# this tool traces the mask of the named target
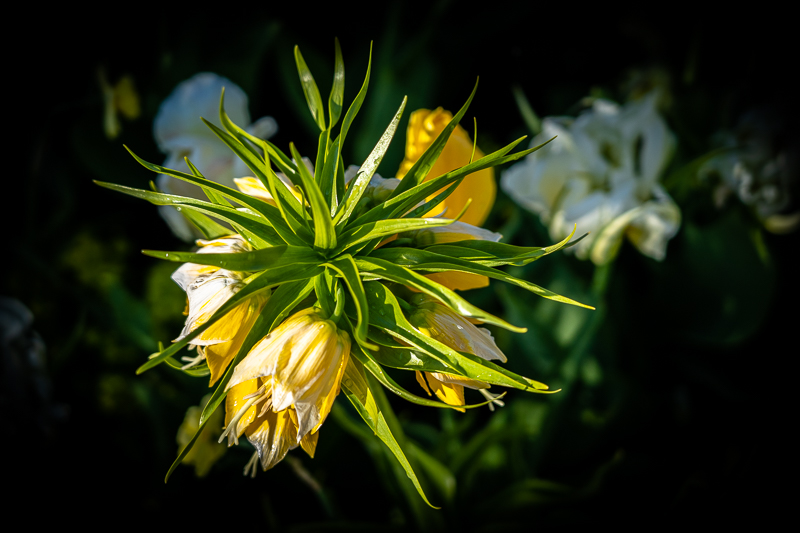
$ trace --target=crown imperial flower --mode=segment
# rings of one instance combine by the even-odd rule
[[[461,410],[478,406],[464,402],[464,386],[482,391],[490,405],[503,403],[484,391],[490,386],[510,387],[534,393],[547,392],[547,386],[489,362],[507,360],[489,333],[472,323],[483,323],[517,332],[526,331],[475,306],[452,290],[475,287],[474,280],[501,280],[551,300],[587,307],[498,269],[506,264],[525,265],[565,246],[571,236],[547,248],[522,248],[497,242],[500,235],[477,227],[489,211],[494,194],[493,166],[521,159],[535,149],[511,152],[522,138],[492,154],[472,153],[472,143],[459,125],[476,91],[454,116],[441,110],[414,114],[409,131],[415,147],[398,178],[382,179],[376,171],[396,131],[406,105],[405,99],[364,163],[345,172],[341,147],[367,90],[369,75],[336,131],[343,110],[344,68],[337,40],[334,82],[326,115],[318,88],[297,47],[294,54],[309,109],[321,132],[316,161],[305,160],[293,143],[287,153],[235,123],[220,100],[218,126],[206,120],[206,125],[250,171],[234,185],[209,179],[187,158],[189,173],[135,159],[152,171],[200,188],[207,199],[99,183],[106,187],[164,206],[174,206],[204,237],[197,252],[144,251],[147,255],[185,264],[172,276],[187,291],[189,315],[181,335],[140,367],[140,373],[163,363],[193,376],[211,375],[211,384],[216,387],[201,414],[196,431],[166,476],[185,458],[216,411],[225,404],[225,430],[221,438],[234,445],[243,435],[257,448],[245,471],[254,474],[259,463],[266,471],[298,445],[313,457],[321,427],[341,390],[370,429],[387,446],[423,498],[429,503],[406,455],[387,424],[388,402],[376,402],[382,386],[417,404]],[[421,397],[400,387],[385,369],[426,372],[422,385],[438,399]],[[195,347],[201,355],[183,366],[174,358],[185,347]],[[454,221],[471,197],[481,209],[466,212],[467,221]],[[451,218],[441,218],[441,203],[453,208]]]

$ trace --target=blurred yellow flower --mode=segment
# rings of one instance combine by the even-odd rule
[[[133,78],[129,75],[124,75],[112,86],[107,80],[104,69],[100,68],[98,72],[98,79],[104,99],[104,130],[107,138],[113,139],[118,136],[122,128],[118,115],[122,115],[129,120],[134,120],[140,116],[141,112],[140,99],[133,82]]]
[[[415,307],[408,320],[422,333],[458,351],[470,353],[486,360],[499,360],[506,363],[507,358],[497,346],[490,332],[484,328],[478,328],[468,320],[440,303],[436,299],[424,294],[417,294],[410,301]],[[450,405],[459,406],[465,405],[463,388],[466,387],[478,390],[488,399],[499,405],[504,405],[484,389],[491,388],[489,384],[480,381],[444,373],[432,372],[423,372],[417,371],[416,376],[419,383],[429,395],[434,394],[442,401]]]
[[[183,330],[177,340],[182,338],[198,327],[206,323],[223,304],[244,286],[243,273],[231,271],[214,266],[186,263],[173,273],[172,279],[187,292],[187,319]],[[210,386],[217,381],[238,351],[266,301],[265,297],[258,295],[244,301],[229,312],[221,319],[191,341],[190,345],[197,348],[198,356],[184,359],[189,361],[185,368],[195,365],[206,359],[211,373]],[[200,240],[196,241],[201,247],[198,253],[233,253],[249,251],[249,246],[238,234],[208,241]]]
[[[204,477],[216,461],[225,453],[226,449],[217,442],[217,438],[220,432],[222,417],[221,411],[215,411],[211,416],[208,422],[192,448],[183,459],[183,464],[194,465],[196,477]],[[203,408],[199,406],[191,406],[187,411],[183,422],[179,428],[176,440],[181,450],[188,445],[199,428],[199,424]],[[211,397],[210,393],[201,400],[200,405],[206,405]]]
[[[260,458],[262,470],[268,470],[283,459],[288,451],[300,445],[313,458],[320,427],[329,413],[335,398],[339,393],[342,376],[349,360],[351,342],[348,334],[338,328],[332,321],[325,319],[313,307],[294,314],[253,347],[249,354],[237,365],[227,386],[226,411],[226,428],[220,440],[227,436],[230,445],[238,442],[238,438],[244,433],[257,450],[245,470],[255,475],[256,461]],[[256,407],[263,402],[260,411]]]
[[[435,210],[434,214],[447,207],[447,217],[456,217],[471,198],[472,202],[460,221],[479,227],[486,220],[495,200],[496,186],[493,168],[488,168],[468,175],[459,187]],[[453,118],[451,113],[440,107],[432,111],[421,109],[414,112],[410,115],[406,138],[405,157],[395,177],[402,179],[413,165]],[[473,143],[466,131],[459,125],[454,130],[438,159],[427,176],[426,180],[439,176],[468,164],[473,151]],[[476,146],[474,161],[485,155]]]

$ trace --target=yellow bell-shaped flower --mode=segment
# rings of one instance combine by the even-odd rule
[[[229,392],[226,401],[226,430],[222,437],[228,436],[229,444],[236,442],[243,433],[255,447],[263,469],[267,470],[282,460],[288,451],[300,446],[313,457],[319,429],[327,416],[340,389],[341,380],[349,359],[351,343],[348,333],[338,329],[333,322],[322,317],[316,309],[310,308],[293,315],[260,341],[236,367],[226,388]],[[263,402],[263,406],[257,409],[258,404]],[[247,468],[254,468],[254,462]]]
[[[409,321],[422,333],[458,351],[470,353],[487,360],[499,360],[506,363],[507,358],[497,346],[490,332],[484,328],[479,328],[463,317],[428,295],[418,294],[413,297],[411,303],[417,307],[409,317]],[[466,387],[478,390],[487,398],[500,405],[503,403],[485,391],[491,385],[480,381],[445,373],[425,372],[424,379],[422,372],[417,371],[417,380],[429,395],[434,394],[442,401],[450,405],[459,406],[465,405],[463,388]]]
[[[221,306],[244,286],[242,273],[224,269],[214,266],[186,263],[173,273],[172,279],[187,292],[187,319],[179,340],[200,326],[206,323]],[[210,386],[216,382],[236,355],[266,301],[265,297],[257,295],[242,302],[214,324],[191,341],[190,345],[198,349],[198,357],[188,358],[189,362],[184,368],[197,364],[204,359],[208,362],[211,375]],[[197,241],[201,247],[198,253],[235,253],[249,251],[249,246],[238,234],[207,241],[201,240]]]

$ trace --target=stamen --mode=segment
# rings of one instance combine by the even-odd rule
[[[245,476],[250,475],[250,477],[254,479],[257,473],[258,459],[259,459],[258,452],[254,452],[245,467],[243,472]]]
[[[193,358],[189,356],[185,356],[181,357],[181,361],[188,361],[188,363],[182,366],[180,370],[185,370],[192,367],[197,365],[205,359],[205,353],[200,353],[199,355]]]
[[[493,412],[495,410],[494,405],[495,404],[501,407],[505,406],[504,402],[498,399],[504,395],[494,395],[490,393],[485,389],[477,389],[487,400],[491,400],[491,403],[488,404],[489,409]]]

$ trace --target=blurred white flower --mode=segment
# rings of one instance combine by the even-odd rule
[[[557,135],[554,141],[508,169],[501,179],[502,189],[523,207],[538,214],[553,239],[560,240],[570,234],[577,223],[577,234],[591,233],[572,249],[580,259],[590,258],[596,264],[603,264],[614,258],[624,235],[644,254],[658,260],[665,258],[667,241],[677,233],[681,220],[680,210],[658,182],[675,148],[674,136],[656,110],[656,94],[652,94],[622,106],[603,99],[594,100],[592,108],[577,117],[548,117],[542,121],[542,132],[531,141],[533,147]]]
[[[750,207],[766,229],[774,233],[788,233],[800,227],[800,212],[796,204],[798,177],[800,173],[800,136],[794,133],[779,106],[754,108],[742,115],[736,128],[732,131],[720,131],[715,135],[714,144],[726,150],[707,160],[699,170],[700,179],[712,182],[716,181],[714,192],[714,203],[721,209],[730,195],[735,194],[741,202]]]
[[[190,173],[183,157],[188,158],[206,178],[234,188],[234,178],[248,177],[251,173],[247,166],[199,119],[202,117],[220,127],[219,116],[219,103],[221,91],[225,87],[225,109],[232,121],[256,137],[267,139],[277,131],[277,125],[273,117],[264,117],[251,124],[247,96],[238,85],[225,78],[213,73],[199,73],[178,85],[162,103],[154,121],[153,133],[160,150],[166,154],[165,167]],[[159,213],[165,219],[175,235],[189,242],[200,236],[178,211],[171,207],[162,206]],[[157,187],[166,193],[206,199],[201,189],[194,185],[162,174],[157,177]]]

